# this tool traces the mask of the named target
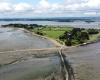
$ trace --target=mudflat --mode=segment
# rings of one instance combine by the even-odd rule
[[[64,51],[63,49],[63,53],[65,53],[67,57],[66,57],[71,63],[75,72],[75,74],[76,80],[100,80],[100,42],[96,43],[95,43],[79,47],[69,48],[69,51],[68,49]]]
[[[24,29],[20,28],[11,28],[7,27],[7,28],[0,27],[0,52],[6,51],[19,50],[24,49],[28,49],[33,48],[31,49],[35,48],[34,49],[40,48],[38,49],[45,48],[50,48],[55,46],[52,42],[48,40],[32,34],[28,31]]]

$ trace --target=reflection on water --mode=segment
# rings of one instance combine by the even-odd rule
[[[34,48],[49,48],[54,46],[54,44],[48,40],[46,39],[44,39],[40,37],[34,36],[30,33],[22,29],[12,28],[0,28],[0,51],[13,50],[25,49]]]

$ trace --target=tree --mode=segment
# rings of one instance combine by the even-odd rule
[[[73,30],[69,32],[65,31],[65,32],[61,37],[60,35],[59,39],[65,41],[65,43],[67,46],[71,46],[71,45],[75,44],[79,43],[77,44],[83,43],[87,40],[89,40],[89,36],[88,32],[87,32],[83,29],[77,28],[73,28]]]
[[[87,30],[89,34],[98,34],[100,32],[96,29],[89,29]]]
[[[71,35],[76,35],[77,37],[77,32],[81,32],[81,29],[79,28],[73,28],[71,32],[73,34]]]
[[[59,39],[63,41],[65,40],[65,35],[61,35],[60,37],[59,35]]]
[[[86,32],[81,32],[81,38],[84,40],[89,40],[89,34]]]
[[[37,31],[36,34],[44,36],[42,35],[44,35],[43,32],[39,31]]]

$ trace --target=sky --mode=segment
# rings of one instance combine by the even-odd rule
[[[0,0],[0,18],[14,18],[12,17],[17,18],[27,18],[42,17],[95,17],[100,16],[100,0]]]

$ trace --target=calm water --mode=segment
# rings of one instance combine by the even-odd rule
[[[47,21],[0,21],[0,25],[5,24],[16,23],[29,24],[33,24],[46,25],[57,25],[55,26],[59,25],[62,26],[60,25],[65,26],[66,25],[74,27],[87,28],[99,28],[100,30],[100,22],[94,22],[88,23],[80,21],[76,22],[61,22]]]
[[[2,28],[1,26],[0,31],[0,51],[16,50],[23,49],[28,49],[33,48],[31,49],[38,48],[49,48],[54,47],[54,44],[50,41],[46,39],[33,35],[29,32],[25,31],[24,29],[10,28]]]

